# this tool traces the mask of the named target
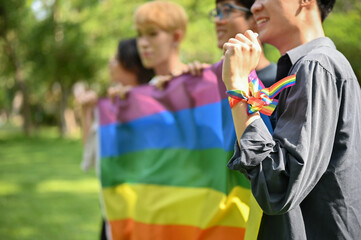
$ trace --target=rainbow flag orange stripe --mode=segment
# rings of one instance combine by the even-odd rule
[[[169,240],[171,235],[173,240],[198,239],[217,240],[221,239],[234,240],[245,239],[245,229],[236,227],[218,226],[213,227],[203,230],[199,228],[191,226],[170,225],[166,225],[146,224],[140,222],[136,222],[131,219],[126,219],[124,220],[120,220],[110,221],[110,224],[113,236],[119,236],[119,239],[146,239]]]

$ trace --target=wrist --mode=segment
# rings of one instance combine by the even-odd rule
[[[249,114],[248,110],[248,106],[247,102],[241,101],[235,105],[232,109],[232,112],[234,116],[237,116],[244,121],[245,124],[248,125],[255,120],[259,118],[261,118],[259,112]]]
[[[244,77],[246,78],[239,78],[235,80],[234,80],[229,84],[226,85],[226,87],[228,91],[233,90],[241,90],[245,92],[248,92],[249,88],[248,83],[248,77]]]

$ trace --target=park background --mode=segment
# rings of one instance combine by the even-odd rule
[[[98,239],[101,219],[98,191],[99,187],[95,171],[83,172],[80,168],[82,146],[77,109],[73,96],[74,85],[80,82],[104,95],[109,80],[107,65],[110,57],[114,55],[119,39],[137,36],[132,24],[132,15],[137,6],[147,1],[106,0],[4,0],[0,4],[0,214],[0,239],[12,240],[49,239],[66,239],[93,240]],[[196,60],[208,63],[218,62],[222,53],[216,46],[216,36],[213,24],[209,19],[208,13],[214,6],[214,0],[174,0],[186,9],[189,19],[186,38],[181,47],[181,56],[184,62]],[[336,1],[334,10],[324,24],[325,32],[335,43],[337,47],[349,60],[359,80],[361,80],[361,3],[354,0]],[[265,45],[265,54],[276,63],[280,55],[275,48]]]

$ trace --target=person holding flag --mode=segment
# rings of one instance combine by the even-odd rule
[[[252,196],[248,179],[237,172],[227,169],[226,164],[233,152],[233,141],[235,134],[230,111],[223,111],[228,105],[227,96],[218,89],[220,72],[216,72],[212,67],[204,69],[201,76],[193,76],[187,73],[189,67],[180,60],[180,45],[185,35],[187,24],[187,17],[183,8],[176,3],[164,1],[152,1],[141,5],[134,14],[134,24],[138,33],[137,44],[143,65],[148,68],[153,69],[156,75],[151,84],[138,86],[130,90],[125,99],[117,99],[113,102],[108,99],[101,99],[98,104],[100,123],[99,137],[100,141],[100,176],[102,188],[101,192],[106,219],[110,227],[112,239],[174,240],[253,239],[257,235],[262,212]]]

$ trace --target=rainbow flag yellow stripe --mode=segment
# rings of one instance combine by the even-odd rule
[[[165,232],[179,231],[180,236],[189,236],[182,239],[203,239],[196,236],[198,235],[208,235],[207,239],[215,239],[220,234],[226,234],[229,230],[228,239],[244,239],[242,237],[249,236],[245,239],[256,239],[260,222],[262,211],[256,203],[249,189],[238,187],[234,187],[232,191],[227,195],[221,192],[208,188],[192,188],[178,187],[144,184],[122,184],[115,187],[105,188],[102,190],[109,223],[113,225],[112,229],[119,229],[120,224],[124,230],[128,226],[132,226],[132,233],[137,232],[142,235],[147,230],[155,237],[147,239],[167,239]],[[120,231],[114,230],[113,234],[113,238],[118,239],[123,239],[121,235],[126,234],[126,231]],[[158,235],[154,228],[161,230]],[[134,226],[138,227],[140,231],[135,231]]]

